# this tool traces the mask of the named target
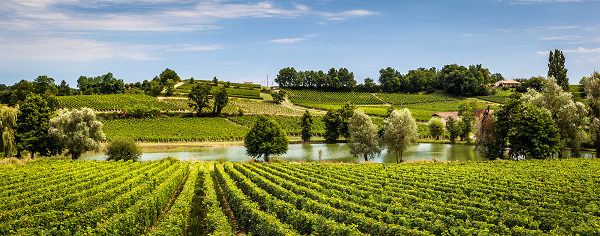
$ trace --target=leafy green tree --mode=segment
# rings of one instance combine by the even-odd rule
[[[474,115],[473,117],[472,111],[469,110],[464,113],[462,117],[460,118],[461,122],[459,122],[460,131],[459,135],[461,139],[461,141],[466,140],[468,144],[469,143],[471,142],[470,134],[473,129],[473,123],[475,120]]]
[[[339,136],[339,131],[338,133],[339,128],[340,120],[338,111],[335,109],[330,109],[323,118],[323,119],[325,126],[325,141],[328,143],[335,143],[337,139]]]
[[[371,118],[365,114],[363,110],[358,109],[353,111],[353,116],[350,118],[348,126],[350,135],[350,139],[348,145],[350,148],[350,154],[356,157],[363,156],[365,161],[367,161],[374,158],[374,156],[381,153],[381,148],[378,137],[377,132],[377,126],[373,124]]]
[[[172,96],[174,94],[175,90],[175,89],[174,85],[176,84],[173,80],[169,79],[165,82],[166,91],[165,94],[167,96]]]
[[[301,120],[301,129],[302,127],[301,133],[301,137],[304,142],[309,142],[312,135],[312,131],[313,119],[309,111],[307,110],[305,110],[305,112],[302,117]]]
[[[275,77],[275,82],[281,87],[286,87],[297,86],[298,74],[296,70],[292,67],[288,67],[280,70],[276,78]]]
[[[559,149],[559,131],[556,127],[549,111],[544,108],[540,108],[530,105],[525,107],[521,112],[518,112],[514,120],[515,121],[509,132],[508,137],[510,150],[509,155],[515,160],[523,158],[528,159],[544,159],[551,158],[553,153],[557,152]]]
[[[523,93],[527,92],[527,89],[532,89],[536,91],[541,92],[543,86],[546,81],[545,77],[539,76],[534,76],[529,79],[523,81],[517,86],[515,90],[518,92]]]
[[[413,145],[417,144],[419,136],[416,122],[407,108],[400,110],[394,110],[390,116],[390,117],[384,120],[384,133],[383,138],[389,152],[394,151],[396,152],[397,163],[403,162],[403,152]]]
[[[345,138],[345,139],[349,139],[350,137],[349,129],[348,128],[348,124],[350,117],[352,117],[357,106],[349,103],[346,103],[338,110],[339,114],[339,122],[338,131],[339,135]]]
[[[166,84],[169,79],[176,83],[182,81],[180,77],[178,76],[176,72],[168,68],[166,68],[159,76],[160,81],[161,85],[166,85]]]
[[[390,67],[389,67],[385,69],[382,69],[378,72],[380,73],[379,82],[383,91],[391,92],[395,92],[399,91],[397,88],[396,84],[400,82],[398,78],[402,78],[402,76],[399,72],[394,69]],[[395,78],[397,81],[396,83],[394,80]]]
[[[486,86],[489,81],[489,76],[487,70],[479,65],[474,66],[472,65],[468,68],[454,64],[450,65],[445,65],[440,71],[438,76],[446,92],[454,95],[465,96],[476,96],[487,95],[487,91]]]
[[[581,156],[579,152],[581,144],[586,137],[584,128],[588,123],[587,110],[584,104],[580,102],[574,102],[572,98],[572,94],[563,90],[553,77],[549,77],[542,88],[542,92],[538,92],[534,90],[530,90],[520,98],[525,105],[533,105],[540,108],[544,108],[549,111],[554,122],[559,131],[560,136],[559,157],[562,158],[562,152],[566,147],[570,148],[572,152],[572,156],[577,157]]]
[[[523,111],[523,102],[518,98],[512,98],[507,100],[507,102],[497,110],[493,111],[493,134],[494,138],[492,148],[487,148],[491,159],[502,159],[504,156],[504,152],[507,150],[509,141],[508,137],[510,133],[510,129],[515,125],[517,114]]]
[[[66,82],[65,80],[62,80],[60,85],[57,87],[58,91],[57,96],[69,96],[73,95],[73,91]]]
[[[113,160],[114,161],[122,160],[129,161],[127,160],[139,161],[142,154],[141,148],[139,146],[133,139],[127,138],[115,138],[108,144],[106,153],[107,157],[106,160],[109,161]]]
[[[452,144],[453,142],[454,144],[456,137],[458,137],[460,129],[459,131],[458,127],[457,122],[454,118],[450,116],[446,122],[446,129],[449,133],[449,138]]]
[[[244,144],[246,148],[246,154],[256,159],[264,155],[264,161],[269,163],[269,155],[278,155],[287,153],[289,141],[286,134],[278,123],[262,115],[258,115],[256,120],[252,127],[246,135],[244,140]]]
[[[593,75],[588,78],[583,77],[584,87],[584,91],[586,95],[586,98],[590,108],[589,111],[591,120],[589,129],[590,133],[590,137],[596,151],[596,157],[600,159],[600,75],[596,71]]]
[[[442,134],[443,136],[444,128],[444,124],[441,118],[437,117],[432,117],[429,121],[428,126],[429,130],[429,134],[437,140],[439,140],[439,138]]]
[[[370,92],[375,92],[376,85],[373,79],[372,79],[368,77],[364,79],[364,87],[365,91]]]
[[[503,76],[499,73],[495,73],[490,75],[490,83],[494,83],[496,82],[505,80]]]
[[[37,153],[43,156],[55,155],[62,149],[58,146],[48,137],[48,130],[50,118],[53,112],[48,105],[46,101],[39,95],[35,94],[26,98],[24,102],[20,106],[20,111],[17,117],[16,141],[19,154],[21,150],[28,150],[32,158]]]
[[[189,101],[190,99],[189,106],[191,107],[199,113],[201,113],[204,108],[208,108],[210,99],[212,86],[208,84],[204,83],[206,84],[199,84],[194,86],[188,95]]]
[[[4,155],[4,157],[11,157],[15,152],[17,148],[16,139],[15,139],[17,123],[17,118],[19,113],[19,109],[18,105],[15,107],[11,107],[0,105],[0,150]]]
[[[218,80],[216,76],[212,79],[213,84],[215,85],[213,86],[218,86]]]
[[[568,69],[565,68],[565,58],[562,52],[555,48],[554,52],[552,51],[549,52],[548,73],[548,77],[553,77],[556,79],[556,83],[565,91],[569,91],[569,80],[567,74]]]
[[[64,156],[71,155],[73,160],[79,159],[83,153],[93,150],[99,150],[99,142],[105,140],[105,135],[102,131],[103,124],[97,120],[93,110],[86,108],[81,108],[83,109],[66,110],[61,111],[59,115],[51,119],[48,132],[50,137],[62,147],[68,149]]]
[[[227,90],[223,87],[215,91],[213,96],[215,100],[214,102],[213,113],[218,114],[220,114],[222,110],[225,106],[227,106],[229,100],[227,92]]]
[[[8,106],[14,106],[24,101],[29,96],[34,93],[35,89],[34,88],[33,83],[30,82],[26,80],[22,80],[11,87],[13,87],[11,94],[10,95]]]
[[[55,95],[59,92],[58,91],[56,84],[55,86],[55,80],[44,75],[43,76],[39,76],[35,79],[33,83],[34,89],[36,94],[42,94],[49,93]]]

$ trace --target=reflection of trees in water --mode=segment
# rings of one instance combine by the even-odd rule
[[[481,159],[478,154],[474,149],[474,146],[468,145],[449,145],[448,151],[447,160],[454,161],[458,160],[463,161],[477,161],[481,160]]]

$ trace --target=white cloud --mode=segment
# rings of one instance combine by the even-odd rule
[[[547,26],[545,27],[536,27],[525,29],[525,31],[534,32],[542,31],[547,30],[562,30],[575,29],[581,27],[579,26]]]
[[[563,50],[564,53],[600,53],[600,48],[592,49],[586,49],[582,47],[577,48],[579,49],[573,50]]]
[[[169,49],[166,51],[200,51],[215,50],[222,49],[223,47],[219,45],[203,46],[194,46],[187,44],[185,45],[180,45],[184,47],[180,49]]]
[[[291,43],[299,41],[305,40],[305,38],[285,38],[281,39],[277,39],[271,40],[267,43]]]
[[[573,40],[582,38],[584,36],[576,35],[564,35],[563,36],[559,36],[543,37],[539,39],[541,40]]]
[[[378,14],[376,13],[371,11],[365,10],[352,10],[350,11],[346,11],[339,13],[339,15],[346,16],[358,16],[371,15]]]
[[[507,33],[511,32],[513,30],[503,29],[493,29],[496,31]]]
[[[305,37],[315,37],[321,35],[319,34],[308,34],[310,35],[305,35]]]
[[[123,44],[84,39],[60,37],[45,37],[38,39],[24,42],[21,40],[10,40],[4,39],[2,44],[0,44],[1,58],[34,59],[38,59],[54,61],[85,61],[109,58],[120,57],[142,60],[155,60],[160,59],[150,55],[148,52],[160,48],[160,46],[136,45]]]
[[[301,11],[309,11],[310,9],[310,7],[300,4],[298,4],[296,5],[296,9],[297,9]]]

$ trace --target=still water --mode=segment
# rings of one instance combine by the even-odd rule
[[[244,146],[226,146],[222,147],[209,147],[189,149],[179,149],[143,152],[141,159],[142,161],[153,160],[158,160],[170,156],[182,160],[217,160],[222,157],[226,161],[244,162],[248,161],[251,157],[246,155]],[[310,162],[319,161],[318,149],[323,151],[322,160],[326,161],[345,162],[359,162],[365,160],[362,158],[357,158],[350,155],[347,143],[338,143],[336,144],[290,144],[288,152],[284,155],[272,156],[271,157],[297,161],[305,160]],[[474,146],[466,145],[439,144],[429,143],[421,143],[413,147],[403,154],[405,160],[426,159],[430,160],[434,158],[441,160],[480,161],[482,159],[474,149]],[[373,160],[376,163],[396,163],[395,152],[388,153],[385,149],[381,154],[376,156]],[[80,159],[91,160],[105,160],[106,156],[102,153],[86,153]],[[595,154],[581,152],[583,158],[593,158]],[[570,153],[566,151],[563,156],[569,157]]]
[[[160,151],[144,152],[141,159],[142,161],[163,159],[168,156],[174,157],[181,160],[217,160],[222,157],[227,161],[232,161],[245,162],[252,157],[245,155],[245,146],[227,146],[223,147],[209,147],[189,149],[162,150]],[[335,144],[290,144],[287,154],[272,157],[298,161],[305,160],[310,162],[319,161],[319,157],[318,150],[322,150],[322,160],[340,162],[356,162],[363,161],[363,158],[357,158],[350,155],[349,148],[346,143],[339,143]],[[473,150],[475,146],[463,145],[422,143],[403,153],[404,160],[424,159],[455,160],[468,161],[466,160],[476,161],[481,159],[477,153]],[[372,160],[376,163],[396,163],[395,152],[389,153],[385,150],[379,155]],[[88,153],[83,155],[81,159],[92,160],[103,160],[107,157],[102,153]]]

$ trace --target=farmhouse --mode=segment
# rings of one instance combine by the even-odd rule
[[[513,80],[502,80],[504,81],[499,81],[495,83],[495,87],[512,87],[517,86],[521,83],[520,82]]]

